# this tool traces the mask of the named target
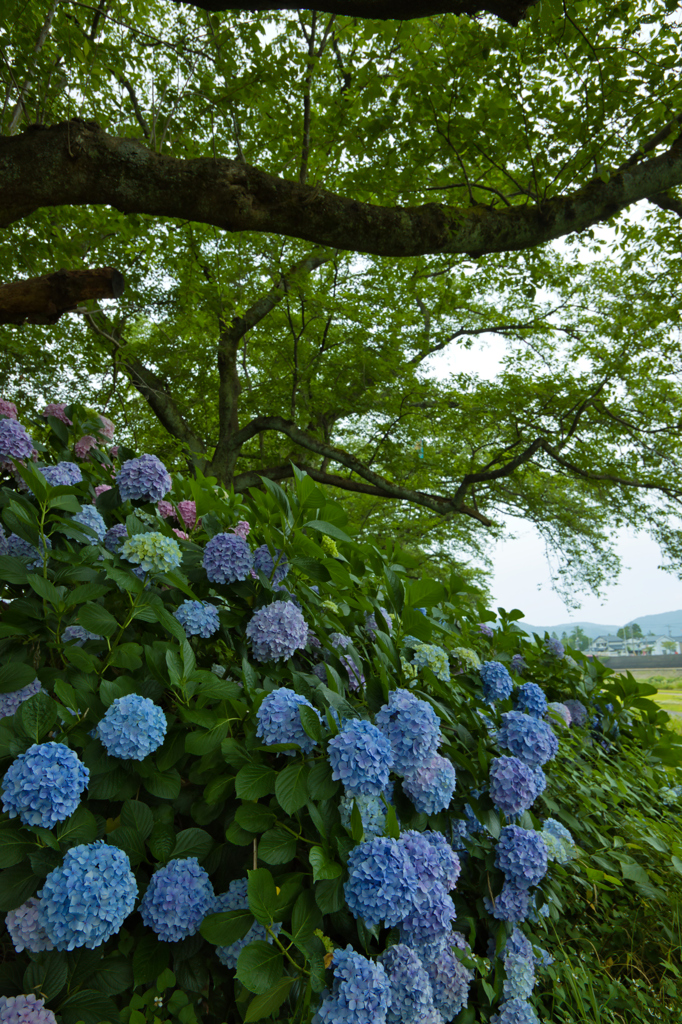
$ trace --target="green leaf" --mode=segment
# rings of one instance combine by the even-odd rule
[[[294,942],[299,948],[304,947],[321,923],[321,913],[316,903],[314,893],[308,889],[299,895],[292,914],[290,933]]]
[[[42,576],[35,574],[30,574],[26,577],[28,583],[38,596],[49,602],[51,604],[56,607],[64,602],[65,587],[58,589],[47,579]]]
[[[88,602],[79,609],[78,617],[78,621],[85,629],[104,637],[111,637],[119,630],[119,626],[115,618],[101,605],[94,603]]]
[[[118,1010],[113,1001],[106,996],[96,991],[85,989],[68,996],[66,1000],[59,1005],[59,1012],[62,1024],[99,1024],[103,1021],[114,1021],[119,1019]]]
[[[399,616],[402,614],[404,603],[404,588],[398,576],[390,568],[385,568],[385,577],[387,588],[387,592],[394,610]]]
[[[336,526],[323,520],[314,520],[304,523],[305,529],[312,529],[338,540],[350,543],[352,543],[352,539],[343,531]]]
[[[109,661],[112,666],[132,670],[136,670],[142,667],[142,659],[143,647],[139,644],[130,642],[121,644],[114,648],[111,654]]]
[[[29,964],[24,974],[23,981],[23,988],[26,993],[36,992],[47,1001],[53,1000],[62,990],[66,984],[68,972],[66,953],[53,951],[48,954],[42,953],[37,960]]]
[[[133,968],[131,960],[127,957],[120,955],[110,955],[101,960],[97,970],[90,980],[95,988],[102,991],[106,995],[117,995],[125,992],[132,988],[134,983]]]
[[[303,728],[307,735],[316,742],[322,742],[323,738],[323,731],[318,713],[313,708],[301,704],[298,708],[299,714]]]
[[[646,870],[641,865],[634,863],[621,863],[621,871],[624,879],[630,880],[636,883],[643,884],[649,886],[651,885],[651,880]]]
[[[181,777],[179,773],[176,769],[172,768],[164,772],[154,771],[150,776],[146,777],[142,780],[145,789],[153,795],[161,799],[168,800],[175,800],[179,796],[181,789]]]
[[[79,844],[92,842],[96,839],[98,830],[95,816],[81,803],[69,818],[57,827],[57,837],[60,843]]]
[[[274,792],[276,780],[275,772],[266,766],[259,764],[247,764],[239,769],[235,779],[236,795],[243,800],[257,800]]]
[[[183,830],[177,834],[175,846],[172,853],[172,858],[196,857],[200,862],[206,858],[215,843],[209,833],[200,828],[192,827]]]
[[[236,977],[248,990],[258,995],[268,992],[281,977],[283,973],[283,955],[277,948],[265,941],[260,940],[251,943],[242,950],[237,960]]]
[[[318,906],[324,915],[337,912],[345,907],[345,899],[342,876],[340,873],[336,878],[320,881],[315,884],[315,898]]]
[[[133,867],[137,866],[141,861],[145,859],[145,848],[143,839],[136,829],[122,825],[107,834],[106,839],[107,843],[120,849],[127,854]]]
[[[22,726],[28,736],[37,743],[51,730],[58,717],[58,709],[56,704],[44,691],[40,691],[23,702],[19,709],[19,715]]]
[[[285,516],[289,517],[291,513],[289,502],[285,493],[280,486],[266,477],[261,477],[262,482],[266,489],[275,499]]]
[[[258,858],[268,864],[275,865],[288,863],[296,856],[297,839],[281,827],[276,827],[266,832],[261,838],[258,845]]]
[[[10,828],[1,828],[0,833],[0,869],[8,868],[21,863],[37,848],[29,839],[27,835]]]
[[[69,494],[63,494],[59,495],[55,495],[48,500],[48,509],[55,510],[65,511],[74,514],[78,514],[81,510],[81,505],[75,495]]]
[[[169,966],[171,949],[169,943],[161,942],[154,933],[143,933],[135,942],[133,957],[133,973],[135,986],[152,983],[159,974]],[[109,1020],[114,1021],[120,1018],[112,1016]]]
[[[25,562],[20,558],[12,556],[0,556],[0,581],[14,585],[22,585],[26,583],[29,572]]]
[[[242,909],[232,911],[209,914],[203,920],[199,930],[202,936],[213,945],[226,946],[231,945],[244,937],[254,923],[254,918],[250,910]]]
[[[170,825],[158,820],[154,825],[148,838],[147,844],[153,856],[158,860],[165,863],[170,857],[175,845],[176,839],[174,831]]]
[[[276,820],[276,815],[266,807],[249,801],[238,808],[235,815],[235,819],[243,829],[256,834],[264,833],[273,826]]]
[[[312,799],[317,800],[323,800],[332,799],[339,791],[341,783],[332,779],[332,768],[328,761],[326,759],[318,761],[314,764],[308,777],[307,784],[309,794]]]
[[[26,861],[0,872],[0,911],[9,911],[17,908],[33,895],[41,884],[41,879],[36,876],[30,863]]]
[[[270,872],[263,868],[248,871],[248,897],[249,909],[258,922],[265,925],[271,924],[277,909],[277,900],[275,882]]]
[[[154,823],[153,815],[149,806],[141,801],[129,799],[124,802],[121,811],[121,824],[125,826],[133,828],[139,832],[144,841],[148,838],[152,830]]]
[[[307,780],[309,768],[306,762],[294,762],[282,770],[277,776],[275,787],[275,794],[280,805],[285,812],[290,815],[305,805],[308,799]]]
[[[306,556],[298,555],[292,558],[291,562],[294,567],[300,570],[302,574],[317,582],[328,582],[331,578],[330,573],[326,566],[320,561]]]
[[[398,839],[400,835],[400,826],[397,817],[395,808],[392,804],[388,807],[387,812],[385,830],[388,836],[394,839]]]
[[[362,821],[362,816],[355,799],[353,799],[353,805],[351,813],[351,833],[353,840],[357,843],[362,842],[364,835],[364,827]]]
[[[292,977],[283,977],[267,992],[254,998],[249,1005],[244,1020],[245,1024],[251,1024],[264,1018],[272,1016],[287,998],[290,989],[296,979]]]
[[[321,846],[313,846],[309,851],[309,859],[313,872],[313,877],[314,881],[329,880],[341,875],[343,871],[342,865],[331,859]]]
[[[0,694],[13,692],[26,686],[36,678],[36,671],[32,666],[18,661],[7,661],[4,665],[0,666]]]

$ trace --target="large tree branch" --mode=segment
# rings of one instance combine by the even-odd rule
[[[340,249],[389,256],[410,256],[431,253],[466,253],[471,256],[530,248],[609,219],[631,204],[682,184],[682,138],[663,154],[617,170],[606,183],[597,177],[568,195],[500,210],[479,206],[458,208],[433,203],[414,207],[387,207],[361,202],[322,189],[280,178],[241,162],[218,158],[184,160],[154,153],[137,140],[109,136],[93,122],[71,121],[42,130],[34,129],[15,137],[0,139],[0,227],[15,222],[43,207],[71,205],[110,205],[125,213],[141,213],[211,224],[229,231],[258,231],[302,239]]]
[[[0,324],[55,324],[64,313],[74,311],[82,301],[104,298],[120,298],[124,289],[124,277],[117,269],[103,268],[72,270],[61,269],[49,275],[10,282],[0,285]]]
[[[447,14],[475,16],[482,14],[491,14],[512,25],[517,25],[537,0],[297,0],[243,0],[239,4],[229,0],[179,0],[184,4],[211,12],[232,11],[254,12],[292,10],[310,10],[365,19],[388,20],[409,20]]]

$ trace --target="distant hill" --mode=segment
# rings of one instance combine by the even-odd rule
[[[682,635],[682,609],[651,615],[637,616],[626,623],[612,624],[604,624],[582,621],[565,622],[560,624],[539,626],[520,620],[518,624],[530,635],[535,632],[542,636],[544,632],[555,633],[560,637],[564,631],[568,634],[577,627],[581,627],[585,634],[592,639],[609,633],[614,634],[625,625],[639,624],[644,634],[651,632],[657,635],[665,634]]]

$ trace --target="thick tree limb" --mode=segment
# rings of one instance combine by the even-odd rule
[[[64,313],[74,310],[85,300],[107,298],[120,298],[124,289],[124,279],[122,274],[114,268],[98,268],[68,271],[61,269],[50,275],[7,283],[0,286],[0,323],[21,325],[25,323],[38,324],[55,324]]]
[[[229,0],[178,0],[184,4],[211,12],[232,11],[257,12],[291,10],[310,10],[365,19],[388,20],[409,20],[444,14],[475,16],[488,13],[514,26],[524,18],[528,10],[537,0],[300,0],[245,0],[239,4]]]
[[[671,195],[661,194],[648,197],[650,203],[664,210],[672,212],[682,218],[682,201]]]
[[[411,256],[432,253],[465,253],[474,258],[492,252],[523,250],[583,229],[613,216],[631,204],[682,184],[682,137],[665,153],[632,166],[623,165],[606,183],[598,177],[573,193],[535,204],[520,205],[500,210],[479,206],[457,208],[436,204],[413,207],[386,207],[357,201],[319,188],[280,178],[241,162],[217,158],[182,160],[154,153],[137,140],[109,136],[92,122],[71,121],[45,129],[34,129],[15,137],[0,139],[0,227],[13,223],[42,207],[80,205],[110,205],[125,213],[141,213],[211,224],[228,231],[258,231],[302,239],[344,250],[390,256]]]

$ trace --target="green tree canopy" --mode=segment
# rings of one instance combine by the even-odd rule
[[[290,477],[292,462],[345,496],[356,522],[377,534],[426,543],[433,549],[481,551],[507,515],[532,521],[561,558],[558,578],[598,588],[618,565],[610,545],[615,527],[646,524],[674,562],[679,562],[677,460],[682,409],[678,344],[682,159],[676,3],[441,3],[325,2],[316,10],[275,3],[161,2],[44,3],[9,0],[0,13],[4,102],[0,148],[0,253],[3,280],[89,266],[114,266],[126,276],[126,291],[118,303],[88,303],[55,325],[6,328],[1,375],[5,394],[29,409],[38,398],[87,401],[113,414],[130,442],[190,462],[243,492],[262,476]],[[459,371],[456,354],[481,339],[503,337],[509,345],[498,374]],[[447,376],[435,360],[449,353]]]

